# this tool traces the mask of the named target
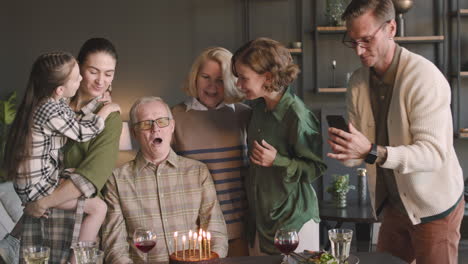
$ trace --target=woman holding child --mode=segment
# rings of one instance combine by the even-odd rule
[[[65,263],[70,260],[71,244],[77,240],[83,216],[82,207],[77,206],[77,210],[62,210],[57,208],[61,204],[84,197],[88,198],[93,197],[99,192],[109,177],[117,159],[119,139],[122,125],[119,112],[113,112],[105,118],[104,129],[97,136],[86,142],[78,142],[69,140],[63,149],[63,168],[74,168],[72,172],[68,173],[68,177],[49,195],[36,201],[26,204],[25,211],[27,215],[24,219],[21,235],[21,248],[39,244],[50,248],[50,256],[49,263]],[[85,42],[81,49],[77,58],[80,73],[83,78],[76,93],[69,105],[76,115],[78,119],[102,108],[102,97],[109,89],[113,80],[117,61],[117,54],[112,43],[105,39],[95,38]],[[41,223],[37,218],[43,216],[47,210],[46,220]],[[102,211],[106,209],[105,205],[94,209]],[[22,264],[25,259],[21,259]]]

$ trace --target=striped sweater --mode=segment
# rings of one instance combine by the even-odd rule
[[[250,108],[243,104],[235,104],[234,109],[227,106],[214,110],[201,111],[190,109],[188,112],[186,104],[182,103],[172,108],[176,126],[173,141],[173,149],[180,155],[204,162],[208,167],[213,178],[219,202],[226,222],[229,239],[240,238],[244,232],[244,217],[247,207],[244,185],[244,177],[248,160],[247,156],[246,131],[250,116]]]

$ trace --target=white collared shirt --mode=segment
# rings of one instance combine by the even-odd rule
[[[195,97],[191,97],[191,96],[185,99],[184,103],[186,106],[186,112],[191,111],[189,110],[204,111],[208,111],[208,108],[204,105],[197,99]],[[231,108],[234,112],[235,110],[235,105],[233,104],[226,104],[223,102],[222,102],[214,109],[218,110],[226,106],[227,107]]]

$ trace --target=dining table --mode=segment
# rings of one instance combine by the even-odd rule
[[[385,253],[375,252],[351,252],[351,256],[352,255],[356,256],[359,260],[359,264],[376,264],[374,263],[383,264],[405,264],[406,262],[389,254]],[[283,259],[283,255],[274,255],[272,256],[258,256],[254,257],[252,256],[246,257],[224,258],[220,260],[219,264],[280,264]],[[290,257],[290,264],[295,264],[297,263],[294,259]]]

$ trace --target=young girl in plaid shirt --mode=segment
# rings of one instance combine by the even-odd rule
[[[104,121],[111,112],[120,111],[119,107],[116,103],[105,104],[97,114],[89,114],[78,120],[66,100],[74,96],[82,79],[77,62],[71,54],[63,52],[41,54],[33,65],[26,91],[24,97],[10,131],[9,138],[5,151],[5,164],[8,177],[14,181],[15,190],[24,204],[35,201],[51,194],[58,186],[61,178],[66,178],[67,169],[62,174],[60,149],[64,146],[68,138],[80,142],[86,142],[97,136],[104,128]],[[105,216],[107,207],[99,197],[84,200],[83,210],[88,215],[83,221],[78,241],[94,241]],[[55,208],[66,210],[75,210],[78,204],[78,198],[61,204]],[[42,212],[33,216],[47,218],[47,214]],[[71,255],[71,263],[76,262]]]

